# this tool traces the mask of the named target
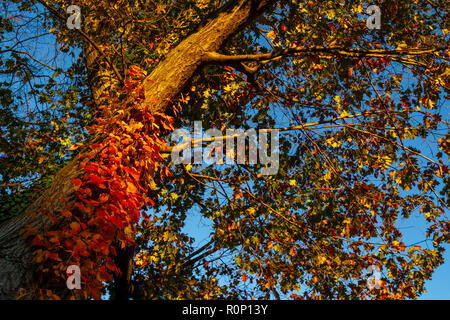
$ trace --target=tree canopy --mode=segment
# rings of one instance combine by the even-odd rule
[[[449,68],[447,2],[442,0],[348,1],[162,0],[126,1],[3,0],[0,21],[0,269],[0,298],[57,299],[61,298],[164,299],[272,298],[317,299],[414,299],[421,295],[436,268],[444,262],[443,255],[449,240],[449,174],[450,140],[448,116]],[[268,140],[258,146],[278,153],[277,172],[262,175],[263,163],[173,163],[173,130],[183,128],[194,141],[193,150],[219,143],[194,135],[194,123],[199,120],[204,131],[215,128],[225,135],[226,129],[264,129],[279,134],[279,147],[274,150]],[[426,231],[423,239],[409,243],[401,225],[412,220]],[[67,269],[71,264],[81,267],[81,289],[66,289]],[[369,28],[367,8],[373,4],[380,8],[380,28]],[[81,8],[81,29],[69,28],[70,4]],[[368,285],[368,267],[377,266],[382,273],[375,288]]]

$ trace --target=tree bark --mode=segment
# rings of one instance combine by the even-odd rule
[[[206,52],[216,52],[233,34],[237,32],[254,17],[265,10],[276,1],[272,0],[240,0],[231,10],[221,13],[204,26],[181,42],[178,46],[171,50],[167,56],[148,76],[144,81],[144,88],[147,101],[153,112],[163,112],[173,99],[183,88],[200,66],[206,61]],[[56,174],[51,187],[29,206],[26,211],[36,213],[36,218],[32,220],[29,215],[23,214],[6,221],[0,225],[0,299],[16,299],[20,294],[22,288],[30,292],[36,289],[33,280],[32,250],[30,242],[20,237],[20,230],[28,224],[41,229],[50,222],[40,210],[45,209],[55,213],[62,208],[61,197],[65,197],[70,201],[74,201],[75,195],[72,180],[83,175],[80,165],[81,153],[74,160],[63,168]],[[69,297],[69,290],[64,288],[66,279],[61,279],[62,287],[62,292],[58,292],[61,297]]]

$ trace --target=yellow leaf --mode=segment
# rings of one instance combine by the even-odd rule
[[[233,89],[232,88],[228,83],[228,85],[224,87],[224,90],[225,92],[229,92]]]
[[[266,32],[268,33],[266,34],[269,39],[275,39],[276,37],[276,33],[273,31],[268,31],[270,32]]]
[[[324,264],[326,261],[327,260],[325,256],[320,255],[317,257],[319,264]]]
[[[345,110],[341,113],[340,117],[343,118],[350,116],[350,114]]]
[[[203,96],[206,98],[207,98],[211,97],[211,93],[209,89],[208,88],[205,92],[204,90]]]
[[[397,46],[397,50],[403,50],[407,48],[408,46],[404,41]]]
[[[340,96],[335,96],[334,99],[335,103],[336,103],[337,110],[340,114],[341,110],[341,100]]]
[[[134,123],[132,126],[132,131],[138,130],[142,128],[144,125],[140,122],[136,122],[138,123]]]
[[[156,12],[158,15],[162,13],[166,13],[166,5],[162,4],[158,4],[160,3],[156,4]]]

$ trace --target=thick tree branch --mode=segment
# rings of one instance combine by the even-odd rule
[[[265,63],[285,57],[311,53],[319,54],[327,54],[348,56],[361,57],[391,57],[414,56],[430,54],[440,51],[447,50],[447,48],[445,47],[433,49],[411,49],[407,50],[391,49],[377,49],[367,50],[353,49],[337,46],[335,47],[298,47],[288,48],[283,50],[266,53],[253,54],[233,55],[224,55],[217,52],[206,52],[203,57],[203,61],[206,63],[227,64],[247,62],[252,61]]]

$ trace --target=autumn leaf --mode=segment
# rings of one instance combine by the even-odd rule
[[[131,182],[127,181],[127,192],[130,193],[136,193],[137,191],[137,189],[135,185]]]
[[[74,221],[75,222],[71,222],[70,224],[70,228],[75,232],[81,231],[80,230],[81,228],[79,223]]]

